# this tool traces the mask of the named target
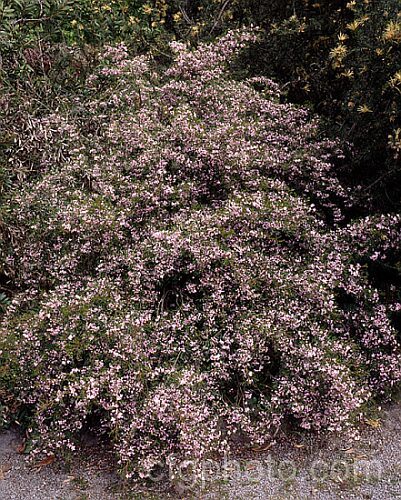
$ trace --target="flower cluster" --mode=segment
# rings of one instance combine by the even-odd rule
[[[150,59],[129,56],[124,45],[108,49],[97,72],[88,79],[88,90],[75,105],[76,113],[39,119],[41,157],[37,158],[36,173],[7,202],[9,238],[5,268],[18,290],[0,328],[1,386],[11,387],[16,401],[31,411],[31,438],[39,451],[53,453],[73,448],[81,430],[93,422],[112,438],[121,467],[128,476],[144,476],[173,457],[198,458],[226,452],[240,437],[258,445],[270,440],[284,424],[315,431],[350,429],[371,397],[390,388],[401,378],[401,353],[387,310],[369,281],[359,259],[383,259],[400,240],[397,218],[366,219],[344,228],[338,204],[351,204],[350,196],[337,179],[329,158],[338,152],[336,144],[318,137],[318,123],[304,110],[280,102],[277,85],[266,79],[235,81],[228,70],[231,60],[253,35],[233,31],[214,45],[201,45],[196,52],[175,44],[176,60],[164,74],[154,70]]]

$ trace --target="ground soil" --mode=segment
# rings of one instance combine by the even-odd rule
[[[86,438],[80,452],[69,463],[56,461],[47,463],[29,461],[23,452],[23,436],[15,429],[5,431],[0,434],[0,500],[95,500],[152,498],[157,499],[173,498],[228,499],[352,499],[392,499],[401,498],[401,404],[394,404],[379,415],[367,420],[358,441],[352,441],[345,436],[321,440],[296,434],[272,448],[263,450],[255,450],[245,455],[205,467],[203,480],[194,487],[190,477],[185,476],[172,490],[164,478],[148,488],[138,487],[121,480],[116,472],[116,464],[111,450],[92,437]]]

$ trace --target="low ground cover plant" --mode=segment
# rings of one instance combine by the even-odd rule
[[[383,302],[368,278],[366,262],[384,261],[400,243],[399,218],[395,216],[370,217],[345,225],[341,208],[352,206],[352,196],[338,181],[331,158],[341,155],[337,143],[320,137],[318,122],[303,109],[280,102],[279,87],[265,77],[236,81],[230,72],[238,52],[257,37],[254,32],[232,31],[215,43],[190,50],[184,43],[172,43],[174,60],[166,71],[157,70],[148,56],[131,57],[123,44],[105,50],[84,91],[65,110],[34,118],[16,155],[35,155],[20,188],[8,191],[2,202],[4,272],[16,290],[0,326],[0,386],[3,415],[24,414],[34,450],[50,455],[74,450],[82,430],[91,425],[111,438],[122,470],[128,477],[144,477],[173,458],[203,458],[228,452],[239,438],[253,445],[269,442],[284,426],[316,432],[350,430],[374,396],[388,394],[401,377],[401,350],[389,314],[399,306]]]

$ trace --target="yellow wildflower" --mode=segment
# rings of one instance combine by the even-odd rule
[[[357,110],[358,112],[364,114],[368,113],[372,113],[373,111],[365,104],[362,105],[357,108]]]
[[[395,87],[401,84],[401,70],[398,70],[390,80],[389,82],[390,86]]]
[[[383,34],[383,38],[385,41],[392,42],[400,42],[401,40],[401,22],[390,21],[387,25],[385,29]]]
[[[182,15],[181,12],[178,12],[174,14],[173,17],[174,22],[178,22],[182,19]]]
[[[354,77],[354,71],[350,69],[347,70],[341,73],[341,77],[342,76],[346,78],[351,79]]]
[[[348,50],[346,46],[344,44],[340,43],[330,51],[330,57],[334,60],[338,62],[342,62],[342,60],[346,57]]]
[[[143,13],[148,15],[152,14],[153,9],[152,8],[149,4],[144,4],[142,8]]]

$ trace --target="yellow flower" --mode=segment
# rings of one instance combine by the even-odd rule
[[[349,2],[346,5],[346,7],[350,10],[355,10],[356,6],[356,0],[353,0]]]
[[[340,43],[330,51],[330,57],[338,63],[341,63],[344,58],[346,57],[348,50],[346,46],[344,44]]]
[[[76,27],[78,23],[77,20],[75,20],[75,19],[71,21],[71,26],[75,27],[75,25]]]
[[[351,31],[356,31],[360,25],[359,21],[357,20],[355,20],[351,23],[347,24],[347,29],[349,29]]]
[[[352,79],[354,76],[354,71],[350,69],[347,70],[341,73],[341,77],[342,76],[346,78]]]
[[[347,40],[349,38],[347,34],[340,32],[338,36],[338,40],[341,42],[343,42]]]
[[[178,22],[182,19],[182,15],[181,12],[178,12],[174,14],[173,17],[174,22]]]
[[[362,105],[357,108],[357,110],[358,112],[364,114],[368,113],[372,113],[373,111],[365,104]]]
[[[401,84],[401,70],[400,70],[395,73],[395,74],[390,80],[389,82],[390,86],[395,87]]]
[[[356,19],[352,22],[346,25],[348,26],[345,27],[351,31],[356,31],[359,27],[364,25],[369,19],[369,16],[363,16],[363,17]]]
[[[149,15],[151,14],[153,10],[151,6],[149,4],[145,4],[144,6],[143,4],[142,10],[144,13],[145,14]]]
[[[104,4],[103,6],[102,4],[102,9],[105,11],[111,11],[112,9],[110,5],[106,4]]]
[[[401,40],[401,22],[390,21],[386,27],[383,34],[383,38],[385,41],[392,42],[400,42]]]
[[[227,10],[224,14],[223,17],[229,20],[232,20],[234,18],[234,14],[231,10]]]

